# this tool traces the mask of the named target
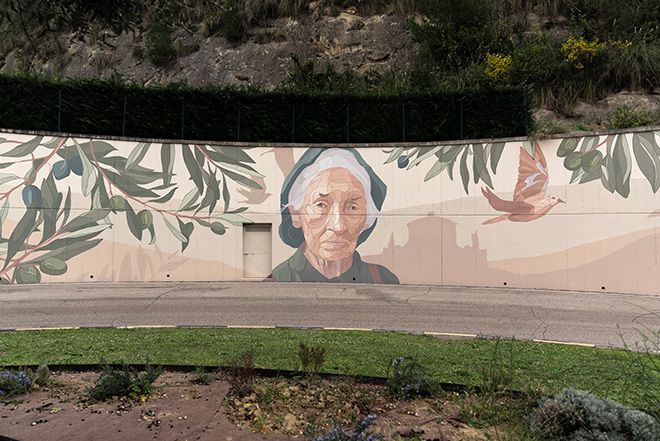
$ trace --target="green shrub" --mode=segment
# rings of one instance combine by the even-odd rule
[[[561,61],[559,54],[559,42],[545,35],[539,34],[535,34],[530,38],[523,41],[513,52],[510,70],[510,75],[512,83],[528,84],[537,87],[546,84],[556,75]]]
[[[658,119],[646,110],[642,109],[636,111],[631,106],[624,105],[616,109],[616,111],[608,115],[610,122],[607,127],[610,129],[619,129],[650,126],[658,124]]]
[[[300,361],[301,371],[302,371],[310,375],[314,375],[318,373],[325,361],[326,348],[323,346],[308,346],[301,342],[299,344],[299,349],[297,353]]]
[[[192,372],[194,377],[191,381],[192,383],[199,384],[207,385],[213,380],[214,376],[213,372],[208,372],[204,367],[198,366]]]
[[[433,0],[418,1],[418,6],[425,17],[420,24],[411,18],[408,22],[408,26],[413,34],[417,41],[428,46],[436,66],[443,71],[453,71],[464,68],[474,63],[480,63],[485,57],[487,53],[508,53],[512,50],[511,32],[505,20],[497,15],[491,2],[487,2],[480,0],[448,0],[440,2]]]
[[[145,36],[145,41],[147,57],[154,65],[159,66],[164,64],[171,60],[174,57],[175,53],[171,38],[171,32],[169,26],[162,21],[157,20],[150,23],[149,28]]]
[[[91,401],[102,401],[113,396],[128,396],[135,397],[147,395],[155,389],[153,382],[161,375],[163,371],[162,367],[154,367],[146,363],[143,371],[140,372],[134,368],[122,362],[121,368],[116,369],[109,365],[103,364],[102,372],[99,378],[95,382],[95,386],[87,389],[87,395]]]
[[[221,20],[222,24],[221,33],[227,40],[233,43],[240,42],[244,37],[246,30],[246,25],[242,16],[241,16],[234,0],[229,0],[225,8],[221,14]]]
[[[602,399],[584,391],[567,389],[561,396],[548,400],[539,407],[533,417],[532,426],[537,433],[547,439],[573,441],[657,441],[660,436],[660,426],[654,418],[639,410],[628,407],[609,399]]]

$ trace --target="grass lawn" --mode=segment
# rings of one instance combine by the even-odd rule
[[[109,363],[141,363],[201,366],[228,366],[243,352],[252,349],[256,352],[256,365],[262,369],[297,370],[299,343],[326,347],[326,360],[320,372],[366,376],[386,376],[389,364],[398,356],[413,357],[439,381],[477,386],[490,376],[505,373],[513,377],[513,389],[524,390],[541,389],[556,395],[567,387],[580,389],[630,405],[658,412],[660,373],[660,358],[621,350],[578,347],[507,340],[480,339],[460,340],[444,340],[436,337],[389,332],[372,332],[286,329],[203,329],[166,328],[162,329],[94,329],[27,331],[0,333],[0,366],[33,365],[43,361],[52,366],[71,364],[95,364],[102,359]]]

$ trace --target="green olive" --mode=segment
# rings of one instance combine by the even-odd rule
[[[559,147],[557,152],[557,156],[561,157],[565,157],[571,153],[574,152],[578,144],[579,140],[574,138],[569,138],[571,139],[566,139],[562,141]]]
[[[222,223],[218,222],[213,222],[211,225],[211,231],[216,234],[218,235],[222,235],[226,232],[226,228]]]
[[[127,204],[126,199],[120,196],[112,196],[114,197],[110,198],[109,204],[111,209],[115,212],[120,211],[125,211],[126,209]]]
[[[40,269],[43,273],[54,276],[58,276],[66,273],[67,269],[67,264],[62,260],[54,257],[50,257],[43,261],[40,265]]]
[[[588,153],[583,156],[581,166],[583,170],[587,173],[591,173],[595,172],[599,170],[603,159],[603,154],[599,151],[595,150]]]
[[[38,283],[41,281],[41,272],[35,267],[37,266],[24,266],[17,268],[14,276],[17,283],[21,284],[25,284]]]
[[[153,216],[151,212],[147,210],[141,210],[137,215],[138,221],[140,226],[143,230],[145,229],[149,229],[153,224]]]
[[[564,165],[566,169],[573,171],[578,169],[581,167],[583,158],[582,153],[578,152],[572,152],[567,155],[564,161]]]

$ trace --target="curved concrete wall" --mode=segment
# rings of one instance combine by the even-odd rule
[[[655,195],[660,185],[660,132],[649,129],[534,141],[521,139],[374,146],[232,145],[108,139],[13,133],[0,134],[0,201],[2,282],[26,283],[79,281],[232,280],[270,276],[270,280],[501,286],[657,294],[660,284],[659,249],[660,201]]]

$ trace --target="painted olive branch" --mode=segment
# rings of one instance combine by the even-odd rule
[[[32,246],[33,248],[29,250],[27,248],[30,246],[28,242],[29,236],[24,243],[25,247],[25,253],[21,256],[17,258],[10,260],[11,264],[10,264],[5,268],[0,271],[0,276],[6,275],[7,272],[22,266],[21,263],[28,257],[38,251],[41,251],[42,248],[48,245],[56,239],[67,233],[62,231],[64,225],[62,225],[51,237],[39,244]],[[34,233],[33,231],[30,236]]]
[[[32,159],[32,163],[38,160],[42,160],[41,164],[38,165],[33,172],[28,178],[24,178],[22,182],[6,192],[0,197],[0,201],[6,198],[17,189],[33,180],[41,169],[57,152],[65,142],[67,138],[63,138],[50,154],[45,156],[42,158]]]
[[[92,140],[90,140],[90,150],[96,167],[110,187],[110,192],[111,196],[113,187],[127,198],[142,205],[146,209],[154,211],[162,215],[164,214],[168,214],[177,218],[181,218],[193,220],[207,220],[211,219],[211,216],[193,216],[171,211],[171,210],[160,209],[149,204],[126,192],[113,182],[104,172],[96,156],[93,145]]]

